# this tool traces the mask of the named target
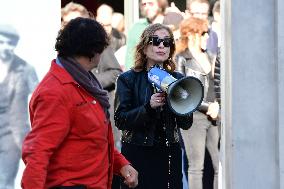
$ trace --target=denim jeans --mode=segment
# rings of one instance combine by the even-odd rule
[[[189,189],[203,189],[202,182],[203,172],[204,166],[205,148],[207,148],[211,157],[214,170],[214,189],[218,189],[218,176],[219,154],[218,146],[219,140],[219,126],[215,126],[211,124],[211,122],[207,120],[207,116],[199,112],[194,112],[193,118],[193,122],[192,127],[188,130],[181,130],[182,135],[189,164],[188,177],[189,181]]]
[[[4,135],[1,135],[0,140],[0,189],[14,189],[14,181],[16,177],[19,165],[19,161],[21,156],[21,151],[17,144],[16,143],[12,134],[6,133],[7,134],[1,133]]]

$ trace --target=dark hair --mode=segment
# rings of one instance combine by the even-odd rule
[[[144,69],[145,69],[147,62],[147,58],[144,52],[144,50],[149,44],[149,38],[153,35],[155,31],[162,29],[163,29],[167,30],[169,34],[171,39],[174,41],[173,33],[172,32],[170,28],[165,25],[157,23],[156,24],[152,24],[147,27],[143,32],[140,38],[140,40],[137,46],[136,45],[135,57],[135,61],[134,70],[137,71],[141,71]],[[175,51],[175,44],[173,43],[171,43],[170,48],[170,52],[168,60],[166,60],[163,64],[163,68],[170,72],[173,72],[175,69],[175,64],[172,59]]]
[[[213,14],[217,12],[218,13],[220,13],[220,1],[218,1],[220,0],[216,1],[213,7],[212,12]]]
[[[64,57],[84,56],[90,58],[94,57],[95,53],[102,53],[105,48],[107,47],[108,43],[108,38],[107,34],[102,25],[101,25],[96,21],[94,19],[78,17],[70,21],[64,28],[60,30],[58,35],[56,39],[55,50],[57,51],[59,56]]]

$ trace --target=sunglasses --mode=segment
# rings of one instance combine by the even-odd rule
[[[163,39],[160,38],[156,36],[153,36],[149,37],[149,44],[152,44],[154,46],[159,46],[162,41],[164,47],[170,47],[171,45],[172,43],[173,45],[173,39],[172,39],[168,37],[167,37]]]

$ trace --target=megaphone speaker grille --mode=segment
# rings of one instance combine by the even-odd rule
[[[189,114],[195,111],[201,103],[203,99],[203,86],[200,80],[194,77],[189,76],[178,80],[174,82],[169,86],[167,94],[168,94],[168,103],[170,107],[176,114],[183,115]]]

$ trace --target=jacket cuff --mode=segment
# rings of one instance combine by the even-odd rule
[[[151,116],[155,115],[156,114],[156,110],[151,107],[150,105],[150,101],[144,105],[145,108],[147,113]]]
[[[115,149],[114,152],[114,165],[113,170],[114,174],[119,175],[120,175],[120,171],[123,166],[130,164],[130,162],[119,152]]]

